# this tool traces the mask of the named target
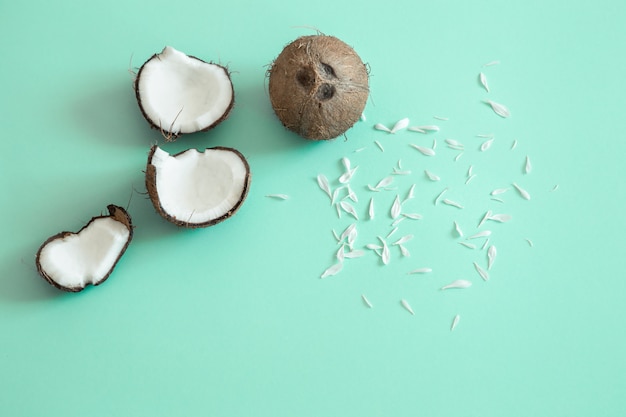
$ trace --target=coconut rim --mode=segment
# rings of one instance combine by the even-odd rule
[[[201,129],[189,132],[173,132],[171,128],[175,122],[176,118],[170,126],[163,126],[153,121],[144,107],[141,96],[140,90],[138,86],[143,72],[146,66],[154,60],[159,58],[168,47],[167,46],[159,53],[153,54],[149,59],[144,62],[138,71],[133,82],[133,89],[135,93],[135,97],[142,115],[149,124],[151,128],[159,130],[164,137],[169,141],[173,141],[182,135],[200,132],[205,132],[215,127],[228,118],[235,104],[235,91],[230,72],[226,66],[210,61],[203,60],[193,55],[188,55],[181,51],[176,50],[192,60],[196,60],[204,64],[215,66],[223,70],[228,80],[231,91],[231,98],[230,102],[224,111],[222,115],[211,124]]]
[[[227,212],[220,216],[204,222],[196,223],[181,220],[167,212],[162,205],[159,196],[157,182],[156,168],[152,163],[152,159],[154,154],[159,147],[158,145],[153,145],[149,152],[145,175],[145,181],[148,195],[155,209],[163,218],[177,226],[192,229],[209,227],[219,223],[233,216],[239,209],[247,197],[249,191],[251,179],[251,173],[249,163],[241,152],[233,148],[221,146],[206,148],[201,152],[216,150],[233,152],[241,161],[246,171],[243,183],[243,188],[236,204],[230,208]],[[169,156],[175,158],[194,149],[188,149]]]
[[[78,232],[63,231],[49,237],[39,248],[36,254],[36,267],[39,274],[51,285],[61,290],[68,292],[80,292],[90,285],[97,286],[107,280],[117,265],[119,261],[127,249],[132,239],[134,227],[130,216],[124,208],[111,204],[107,206],[109,214],[92,217]],[[84,230],[90,227],[96,220],[105,218],[110,218],[124,225],[128,229],[129,234],[125,244],[120,250],[118,255],[111,266],[108,272],[100,279],[96,282],[87,284],[83,286],[73,287],[68,287],[60,284],[51,277],[45,270],[41,264],[41,253],[48,244],[56,240],[61,240],[69,236],[78,235]]]

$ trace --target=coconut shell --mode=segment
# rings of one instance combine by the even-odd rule
[[[224,150],[232,152],[240,158],[245,167],[247,173],[243,191],[238,202],[227,212],[221,216],[202,223],[193,223],[186,220],[173,216],[165,210],[161,203],[157,186],[157,169],[152,163],[153,156],[159,145],[153,145],[150,150],[145,173],[145,181],[147,192],[154,207],[158,214],[168,221],[180,227],[191,228],[202,228],[212,226],[229,218],[237,212],[246,198],[250,187],[251,178],[250,167],[245,157],[238,151],[232,148],[217,146],[218,147],[207,148],[207,150]],[[189,150],[187,150],[171,156],[176,157]]]
[[[368,70],[352,47],[335,37],[324,35],[312,35],[298,38],[284,48],[269,70],[269,93],[272,106],[277,116],[286,128],[305,138],[315,140],[325,140],[335,138],[343,134],[357,122],[362,115],[369,93]]]

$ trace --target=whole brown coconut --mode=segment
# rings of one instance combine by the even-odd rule
[[[285,47],[269,69],[269,93],[272,106],[276,114],[286,128],[297,133],[305,138],[315,140],[325,140],[334,138],[344,133],[358,121],[364,109],[369,93],[367,68],[353,49],[336,37],[324,35],[302,36]]]

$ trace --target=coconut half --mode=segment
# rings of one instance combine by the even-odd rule
[[[81,291],[88,285],[98,285],[106,280],[127,248],[132,238],[133,230],[130,216],[123,208],[113,205],[108,206],[109,215],[94,217],[77,233],[64,231],[48,238],[39,249],[36,256],[36,262],[37,270],[44,279],[54,286],[62,290],[73,292]]]
[[[352,47],[335,37],[324,35],[302,36],[285,47],[273,63],[269,71],[269,95],[274,112],[286,128],[305,138],[315,140],[328,140],[343,134],[359,120],[363,112],[369,93],[368,73],[367,68]]]
[[[143,116],[153,127],[161,130],[167,138],[173,139],[182,134],[208,130],[227,118],[234,104],[234,91],[231,79],[227,69],[219,64],[206,62],[193,56],[189,56],[167,45],[161,53],[154,55],[144,63],[137,74],[135,85],[136,98]]]
[[[240,207],[247,195],[251,178],[249,164],[241,153],[235,149],[223,147],[206,148],[202,153],[193,148],[172,156],[156,145],[151,148],[146,171],[146,187],[151,200],[158,213],[167,220],[179,226],[192,228],[205,227],[216,224],[232,216]]]

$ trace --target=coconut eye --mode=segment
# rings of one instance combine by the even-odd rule
[[[336,74],[333,67],[331,65],[322,62],[321,65],[323,72],[327,75],[334,78],[337,78]]]
[[[329,100],[335,95],[335,91],[336,91],[334,86],[326,83],[323,83],[319,88],[317,92],[317,96],[318,100],[323,101]]]
[[[300,85],[307,89],[311,89],[315,82],[315,75],[311,68],[303,68],[298,71],[296,75],[296,79]]]

